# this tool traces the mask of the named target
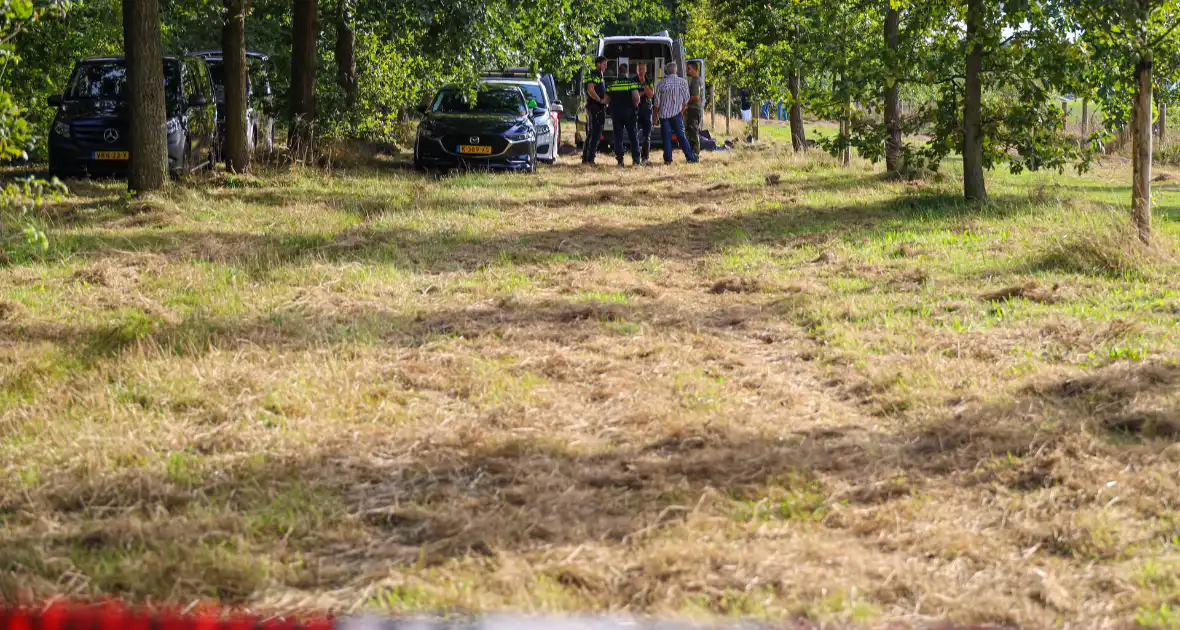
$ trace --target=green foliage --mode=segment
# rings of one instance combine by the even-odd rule
[[[858,3],[838,3],[813,0],[758,2],[751,0],[697,0],[689,22],[689,44],[702,48],[717,73],[752,89],[759,98],[792,102],[786,78],[799,67],[809,86],[800,97],[806,107],[821,118],[849,118],[852,133],[818,140],[834,156],[850,145],[873,162],[884,158],[886,133],[883,117],[885,87],[896,85],[905,93],[913,111],[901,122],[905,136],[928,135],[929,141],[902,146],[905,162],[912,170],[937,169],[945,157],[962,149],[965,56],[970,44],[980,44],[985,52],[984,166],[990,170],[1006,163],[1013,172],[1050,168],[1060,170],[1070,161],[1087,158],[1088,152],[1063,138],[1063,122],[1056,96],[1069,87],[1085,60],[1067,36],[1068,17],[1048,0],[1015,0],[987,3],[981,41],[969,42],[964,28],[965,0],[880,0]],[[895,46],[885,45],[886,16],[891,9],[898,13],[898,32]]]
[[[594,3],[554,0],[525,3],[521,0],[455,0],[441,3],[424,0],[353,0],[351,4],[358,77],[357,102],[350,105],[335,80],[334,47],[341,0],[319,0],[317,54],[317,129],[322,136],[396,140],[407,131],[407,110],[446,82],[472,85],[483,70],[511,65],[528,66],[567,78],[584,66],[593,43],[612,19],[616,28],[647,28],[674,17],[674,4],[666,0],[606,0]],[[121,0],[17,0],[5,1],[15,21],[51,8],[63,16],[32,29],[11,29],[0,52],[6,67],[0,85],[12,94],[13,102],[28,111],[24,149],[35,159],[45,159],[44,140],[52,115],[46,97],[62,90],[77,58],[122,54]],[[290,83],[291,7],[289,0],[253,0],[246,22],[248,50],[270,54],[276,102],[285,104]],[[163,45],[167,54],[180,54],[197,49],[220,48],[223,0],[161,0]],[[0,117],[10,110],[0,98]],[[24,58],[19,68],[12,61]]]
[[[1180,34],[1174,26],[1180,21],[1180,3],[1175,0],[1145,0],[1132,2],[1128,0],[1058,0],[1063,4],[1062,11],[1069,20],[1071,30],[1080,34],[1077,50],[1083,62],[1077,82],[1082,93],[1093,96],[1101,105],[1108,133],[1124,127],[1130,122],[1131,107],[1135,91],[1133,67],[1142,58],[1154,59],[1152,70],[1154,83],[1163,90],[1164,100],[1172,100],[1172,88],[1180,78]]]
[[[0,254],[7,258],[7,252],[42,251],[48,248],[48,240],[43,230],[38,227],[30,215],[31,210],[42,205],[47,196],[57,197],[65,188],[58,182],[48,183],[32,178],[26,178],[7,182],[0,189]],[[42,19],[62,12],[69,6],[64,3],[55,3],[43,6],[34,5],[30,0],[3,0],[0,4],[0,57],[5,79],[9,69],[20,66],[21,57],[12,41],[14,37],[34,25],[40,26]],[[34,136],[26,116],[26,111],[6,88],[6,84],[0,82],[0,159],[5,161],[25,158],[33,147]],[[19,230],[10,235],[9,227],[15,224]]]
[[[28,24],[11,34],[10,53],[6,55],[5,71],[0,78],[0,90],[8,92],[24,111],[28,126],[26,132],[30,139],[26,148],[33,160],[46,159],[45,138],[54,113],[45,100],[48,96],[62,91],[77,58],[91,56],[121,54],[122,48],[121,0],[81,0],[71,3],[57,2],[43,6],[39,17],[52,16],[53,19],[38,19],[34,25]]]

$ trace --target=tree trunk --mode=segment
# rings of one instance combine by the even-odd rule
[[[352,22],[352,10],[348,0],[340,0],[340,4],[337,25],[337,36],[335,52],[337,67],[337,84],[345,91],[346,101],[350,109],[354,106],[357,98],[358,82],[355,53],[355,29]]]
[[[884,121],[886,129],[886,170],[891,173],[900,173],[904,167],[902,160],[902,136],[900,90],[897,82],[900,35],[899,29],[900,13],[898,9],[894,8],[892,2],[888,2],[884,23],[884,39],[886,50],[887,77],[883,93],[884,107]]]
[[[731,130],[730,128],[732,116],[733,93],[731,84],[728,88],[728,97],[726,107],[726,137],[731,139]]]
[[[245,20],[250,0],[225,0],[225,14],[222,37],[226,118],[225,159],[229,172],[242,173],[249,169],[250,154],[248,141],[247,98],[247,68],[245,42]]]
[[[759,112],[755,110],[752,110],[751,123],[752,121],[752,134],[753,140],[757,141],[760,140],[759,127]],[[751,104],[751,108],[757,107],[761,106],[756,97],[756,95],[752,90],[750,96]]]
[[[314,147],[316,49],[317,23],[317,0],[293,0],[293,38],[292,49],[290,105],[291,114],[290,145],[292,153],[298,157],[309,157]]]
[[[1132,218],[1140,239],[1145,243],[1151,240],[1151,189],[1152,131],[1152,60],[1149,52],[1143,54],[1136,66],[1135,73],[1138,90],[1133,110],[1132,131],[1133,155]]]
[[[1158,104],[1159,113],[1158,120],[1158,138],[1160,145],[1163,145],[1166,140],[1167,134],[1167,103],[1161,100]]]
[[[167,179],[168,161],[161,28],[158,0],[123,0],[124,49],[127,68],[127,86],[129,106],[129,154],[128,189],[136,194],[157,190],[163,187]]]
[[[963,153],[965,199],[969,201],[985,201],[987,197],[983,160],[982,115],[982,76],[983,48],[979,41],[983,18],[984,0],[968,0],[966,27],[967,31],[968,51],[966,62]]]
[[[789,114],[792,145],[795,152],[805,151],[807,147],[804,123],[802,114],[801,95],[802,71],[797,68],[789,79],[789,85],[792,96],[792,101]]]
[[[1089,134],[1089,112],[1088,99],[1082,99],[1081,122],[1081,135],[1084,140]]]
[[[850,145],[852,105],[852,100],[849,93],[845,98],[845,109],[840,121],[840,132],[843,145],[841,150],[840,161],[843,166],[850,166],[851,149]],[[842,72],[839,79],[841,88],[847,90],[846,77]]]

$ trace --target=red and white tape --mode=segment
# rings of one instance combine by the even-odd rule
[[[660,620],[633,620],[594,616],[548,617],[497,615],[482,617],[402,618],[397,619],[374,616],[266,617],[204,610],[188,613],[128,606],[115,603],[96,604],[56,604],[40,607],[0,607],[0,630],[686,630],[707,628],[720,629],[720,625]],[[786,630],[814,630],[819,626],[806,620],[794,619],[770,624],[732,621],[725,625],[726,630],[757,630],[771,628]],[[927,630],[972,630],[946,625],[927,626]]]
[[[54,604],[43,607],[0,607],[0,630],[337,630],[339,620],[323,617],[311,619],[279,618],[264,618],[250,615],[197,613],[189,614],[129,607],[118,604],[105,603],[96,605]]]

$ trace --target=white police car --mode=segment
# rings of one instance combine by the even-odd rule
[[[539,162],[552,163],[557,160],[560,138],[560,120],[563,106],[552,97],[542,82],[540,77],[519,76],[513,72],[505,71],[503,73],[485,74],[481,81],[484,85],[509,85],[519,87],[528,99],[535,102],[537,108],[544,109],[547,114],[533,118],[536,132],[536,157]]]

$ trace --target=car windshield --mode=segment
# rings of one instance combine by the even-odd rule
[[[67,90],[66,96],[71,99],[92,99],[123,100],[126,92],[126,69],[122,63],[106,63],[102,64],[88,64],[81,66],[75,74]]]
[[[440,113],[488,113],[522,115],[525,111],[525,104],[520,92],[514,88],[492,88],[477,92],[474,104],[465,91],[453,89],[442,90],[436,99],[432,111]]]
[[[539,83],[514,83],[512,84],[500,84],[503,85],[511,85],[520,88],[524,93],[526,98],[536,103],[538,107],[544,107],[546,101],[543,88]]]
[[[110,61],[81,64],[77,69],[66,90],[65,97],[70,100],[126,100],[126,67],[123,61]],[[164,61],[165,86],[166,98],[172,102],[179,94],[179,62],[170,59]]]

